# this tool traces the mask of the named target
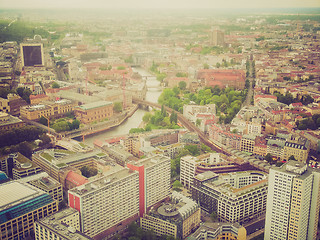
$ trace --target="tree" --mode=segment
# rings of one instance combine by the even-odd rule
[[[181,191],[180,187],[181,188],[184,186],[179,182],[181,181],[177,180],[173,183],[172,187],[173,185],[173,190],[176,190]]]
[[[145,123],[148,123],[150,120],[152,116],[152,114],[148,112],[146,113],[145,114],[142,119]]]
[[[204,69],[209,69],[209,66],[206,62],[203,66]]]
[[[290,160],[296,160],[294,156],[292,155],[287,159]]]
[[[218,216],[216,211],[213,211],[210,215],[211,220],[214,222],[216,222],[218,220]]]
[[[122,112],[122,103],[120,102],[115,102],[113,108],[114,111],[118,113]]]
[[[220,68],[221,65],[218,61],[216,64],[216,68]]]
[[[185,81],[180,81],[178,84],[178,85],[181,90],[185,90],[187,85]]]
[[[273,161],[272,157],[270,153],[269,153],[265,156],[265,160],[269,163],[271,164],[272,160]]]
[[[247,79],[246,78],[245,84],[245,88],[249,89],[250,85],[250,81]]]
[[[51,86],[53,88],[60,88],[60,86],[57,82],[53,82]]]
[[[201,119],[197,119],[196,122],[196,126],[200,126],[202,120]]]
[[[81,174],[87,178],[89,178],[93,176],[97,175],[98,171],[96,168],[88,166],[84,166],[80,168]]]

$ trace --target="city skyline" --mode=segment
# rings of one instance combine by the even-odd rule
[[[266,8],[270,9],[275,8],[316,8],[320,7],[320,2],[316,0],[298,1],[300,0],[273,0],[267,1],[241,0],[237,1],[233,0],[221,1],[200,0],[200,1],[193,0],[189,1],[177,0],[171,1],[167,0],[161,1],[154,1],[140,0],[133,2],[128,0],[124,0],[115,2],[98,0],[94,0],[89,2],[81,0],[80,1],[72,0],[65,1],[61,0],[54,1],[44,0],[46,1],[34,0],[28,1],[28,5],[25,5],[25,2],[21,0],[12,0],[14,1],[5,0],[0,3],[0,8],[27,9],[39,9],[43,8],[46,9],[63,8],[70,9],[68,8],[87,9],[109,9],[118,8],[141,9],[155,8],[158,9],[199,9],[203,8],[218,9],[229,9],[262,8]]]

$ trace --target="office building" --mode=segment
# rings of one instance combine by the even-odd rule
[[[20,44],[21,52],[20,50],[21,54],[22,66],[25,67],[29,67],[42,66],[44,65],[44,61],[43,44],[39,43],[34,43],[30,44],[26,43],[22,43],[24,44]]]
[[[143,218],[140,218],[140,225],[142,229],[147,230],[153,230],[157,236],[170,235],[174,237],[179,239],[183,239],[187,237],[190,233],[199,227],[200,223],[200,217],[201,213],[200,206],[194,201],[185,196],[180,193],[173,191],[173,192],[169,199],[158,205],[152,208],[148,214],[145,214]]]
[[[35,240],[46,240],[50,239],[65,240],[87,240],[92,239],[80,232],[80,217],[79,213],[76,209],[70,208],[66,209],[58,212],[54,214],[36,221],[34,224]]]
[[[63,192],[62,185],[57,181],[52,178],[45,172],[40,172],[40,173],[26,177],[20,179],[20,182],[24,182],[29,184],[42,190],[48,194],[55,200],[59,201],[60,203],[63,199]]]
[[[239,172],[220,174],[219,175],[212,172],[207,172],[197,175],[194,179],[194,183],[191,189],[192,193],[192,198],[196,201],[200,203],[201,208],[208,212],[216,211],[219,221],[234,223],[236,222],[241,223],[248,221],[265,213],[266,209],[267,188],[268,188],[267,176],[265,173],[258,171],[248,171],[246,172]]]
[[[237,223],[219,223],[221,222],[213,223],[205,222],[204,224],[199,227],[196,231],[187,238],[187,240],[205,240],[209,239],[216,240],[246,240],[247,236],[246,229],[242,226]]]
[[[74,152],[66,150],[56,149],[46,149],[34,153],[32,157],[32,161],[40,167],[44,171],[48,173],[52,178],[56,180],[62,184],[64,184],[65,179],[66,175],[72,168],[79,169],[84,166],[96,167],[98,163],[97,160],[103,160],[106,156],[105,154],[99,155],[102,153],[101,150],[95,150],[88,152],[83,153],[81,152]]]
[[[269,186],[267,200],[267,206],[265,226],[265,240],[282,239],[280,240],[293,239],[299,240],[302,239],[316,239],[320,204],[320,171],[309,168],[306,164],[296,161],[291,160],[280,167],[271,167],[269,175]]]
[[[7,130],[11,130],[15,128],[20,128],[26,125],[25,124],[21,119],[20,119],[16,117],[10,115],[4,112],[0,112],[0,131]]]
[[[87,235],[95,239],[100,239],[103,237],[111,237],[118,232],[122,231],[133,221],[143,216],[147,209],[160,202],[169,196],[170,190],[170,159],[159,155],[151,158],[147,158],[136,162],[128,163],[126,168],[123,168],[117,171],[112,171],[103,177],[70,190],[68,193],[69,206],[76,209],[80,212],[81,226],[81,231]]]
[[[10,178],[14,179],[18,179],[36,174],[42,172],[42,169],[35,163],[23,155],[18,152],[17,153],[13,153],[8,155],[2,156],[0,159],[0,170],[4,171],[7,175]]]
[[[34,229],[33,225],[35,221],[58,211],[58,201],[53,200],[51,196],[41,190],[34,187],[26,183],[22,183],[17,181],[9,181],[11,182],[4,183],[0,185],[0,239],[3,240],[24,239],[32,235]]]

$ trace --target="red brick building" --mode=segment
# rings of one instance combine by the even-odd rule
[[[245,85],[245,79],[246,81],[245,72],[242,70],[226,69],[203,69],[198,71],[197,78],[198,79],[202,80],[204,82],[205,86],[211,87],[218,86],[221,88],[228,87],[233,87],[237,89],[244,89]]]

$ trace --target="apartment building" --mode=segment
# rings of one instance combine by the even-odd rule
[[[254,147],[255,143],[256,135],[252,135],[246,134],[248,135],[243,135],[241,139],[241,151],[247,152],[249,153],[253,153],[254,151]]]
[[[304,163],[291,160],[280,167],[271,167],[269,174],[269,186],[267,198],[267,206],[265,226],[265,240],[284,239],[282,240],[291,239],[299,240],[302,239],[316,239],[320,205],[320,172],[309,167]]]
[[[155,147],[161,145],[163,146],[173,144],[178,142],[179,131],[177,130],[154,130],[150,133],[146,133],[145,135],[141,135],[140,138],[140,146],[143,147],[148,147],[150,146]]]
[[[284,144],[283,153],[283,159],[284,159],[288,160],[291,156],[294,156],[295,160],[298,160],[299,162],[306,163],[310,149],[310,142],[309,140],[305,140],[305,141],[296,142],[292,141],[288,141]]]
[[[4,240],[25,239],[32,236],[34,229],[34,222],[39,219],[45,217],[58,211],[58,200],[53,200],[51,196],[41,190],[34,187],[26,183],[22,183],[17,180],[0,184],[1,199],[0,197],[0,239]]]

